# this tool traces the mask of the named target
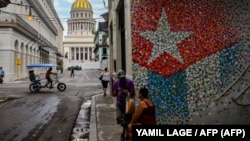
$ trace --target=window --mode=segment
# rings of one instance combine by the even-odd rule
[[[90,48],[89,53],[89,57],[92,61],[92,48]]]
[[[85,53],[85,60],[88,60],[88,53]]]
[[[83,48],[80,48],[80,60],[83,60]]]
[[[103,48],[103,55],[107,55],[107,48]]]
[[[88,48],[85,48],[85,60],[88,60]]]

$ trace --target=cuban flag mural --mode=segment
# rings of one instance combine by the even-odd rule
[[[134,79],[138,87],[148,84],[150,98],[155,102],[157,113],[157,120],[158,124],[221,124],[244,123],[250,116],[243,108],[244,105],[250,105],[250,71],[249,67],[250,61],[250,2],[246,0],[239,1],[229,0],[131,0],[131,18],[132,48]]]

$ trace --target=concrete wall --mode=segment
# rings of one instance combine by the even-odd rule
[[[109,43],[110,51],[110,69],[111,73],[121,69],[122,68],[121,42],[121,38],[125,38],[125,42],[126,54],[125,58],[126,60],[126,70],[125,70],[128,77],[132,77],[133,73],[132,68],[132,44],[131,39],[132,39],[131,35],[131,31],[130,26],[131,26],[130,9],[130,1],[128,0],[116,0],[110,2],[110,9],[111,7],[109,15],[109,37],[111,37],[111,33],[110,32],[112,32],[112,38],[113,36],[112,42]],[[123,9],[124,6],[124,15],[125,33],[125,37],[123,37],[121,36],[121,32],[119,29],[119,22],[120,24],[119,17],[119,13],[118,15],[119,10]],[[114,62],[115,60],[116,64],[114,66]],[[110,29],[110,27],[112,27],[112,31]]]
[[[221,1],[212,0],[202,1],[193,0],[187,1],[173,1],[161,0],[156,3],[155,0],[146,0],[142,1],[131,1],[131,10],[124,9],[131,12],[131,29],[133,70],[134,78],[137,88],[147,83],[149,88],[150,98],[155,102],[157,113],[157,124],[250,124],[250,70],[249,66],[250,58],[250,31],[249,16],[250,10],[249,6],[250,2],[246,0],[240,1],[227,0]]]
[[[100,68],[101,70],[105,70],[103,69],[107,68],[109,69],[109,62],[108,64],[109,60],[107,59],[103,60],[100,62],[101,67],[100,65]]]

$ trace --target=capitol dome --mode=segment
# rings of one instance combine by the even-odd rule
[[[72,5],[70,13],[70,17],[67,22],[68,26],[68,35],[71,36],[71,35],[78,36],[78,35],[80,36],[92,34],[93,30],[95,29],[96,23],[95,19],[93,17],[93,12],[91,3],[87,0],[75,0]]]
[[[71,10],[75,10],[82,9],[91,10],[92,12],[92,6],[88,0],[76,0],[72,5]]]

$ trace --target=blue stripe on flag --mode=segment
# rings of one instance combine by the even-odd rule
[[[188,110],[188,105],[186,99],[186,95],[188,84],[187,86],[186,79],[186,75],[185,71],[180,72],[167,79],[151,71],[148,71],[148,78],[149,94],[150,98],[155,102],[157,112],[156,110],[158,124],[168,124],[172,123],[179,124],[183,124],[187,122],[189,113]]]

